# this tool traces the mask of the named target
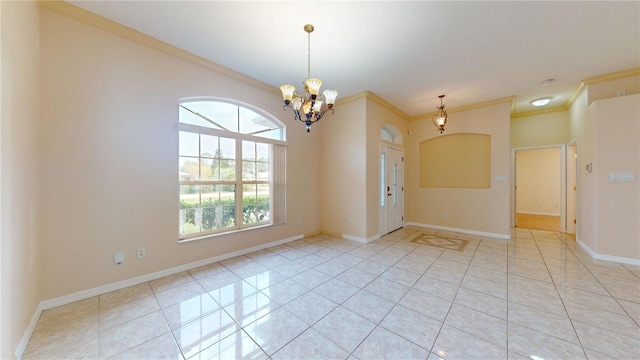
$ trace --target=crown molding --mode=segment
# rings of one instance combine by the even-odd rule
[[[634,68],[601,75],[596,76],[585,79],[581,81],[586,85],[591,85],[595,84],[609,81],[616,80],[623,78],[640,75],[640,67]]]
[[[448,114],[476,109],[491,106],[498,104],[507,103],[511,103],[511,108],[513,108],[512,104],[516,96],[510,96],[473,104],[468,105],[460,107],[448,109],[446,110]],[[431,118],[434,115],[430,113],[426,114],[418,115],[410,117],[411,121],[427,119]]]
[[[63,1],[39,1],[39,6],[43,9],[78,21],[91,26],[159,51],[176,57],[206,68],[220,74],[274,94],[280,94],[279,88],[253,78],[241,73],[218,64],[199,56],[164,42],[135,30],[70,4]]]
[[[366,90],[362,92],[351,95],[340,99],[336,101],[336,106],[359,100],[364,99],[370,100],[376,103],[400,117],[406,120],[410,120],[410,116],[405,113],[387,101],[383,98],[371,91]]]
[[[568,109],[569,108],[564,105],[563,106],[552,108],[547,108],[543,109],[517,113],[512,113],[511,118],[519,118],[532,116],[545,114],[558,112],[567,111]]]
[[[206,68],[220,74],[274,94],[280,95],[280,90],[276,87],[221,65],[152,37],[60,0],[50,1],[40,0],[38,4],[41,8],[73,19],[115,35],[119,36],[156,50]],[[627,77],[640,75],[640,67],[591,77],[582,80],[573,91],[563,106],[551,109],[543,109],[519,113],[515,113],[515,95],[456,108],[447,109],[447,113],[452,113],[480,108],[506,102],[511,102],[511,117],[516,118],[568,110],[575,101],[589,85],[615,80]],[[410,121],[430,118],[432,113],[410,116],[405,113],[381,97],[371,91],[364,91],[338,100],[336,104],[344,104],[364,98],[371,100],[399,116]]]
[[[378,95],[371,91],[364,91],[366,98],[375,102],[379,105],[401,117],[404,119],[409,120],[410,116],[405,113]]]

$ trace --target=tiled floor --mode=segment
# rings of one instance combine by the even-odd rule
[[[324,235],[311,237],[56,308],[44,311],[24,354],[25,359],[95,358],[140,359],[215,359],[219,358],[326,359],[430,359],[639,359],[640,352],[640,267],[594,260],[572,240],[559,233],[518,228],[513,230],[513,239],[508,241],[419,228],[405,228],[372,243],[363,244]],[[417,232],[469,241],[463,251],[449,250],[412,242]]]

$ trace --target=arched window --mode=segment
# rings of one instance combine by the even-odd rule
[[[191,99],[180,102],[179,109],[179,240],[185,240],[253,227],[284,223],[285,157],[285,126],[274,117],[254,107],[227,99]]]
[[[398,144],[402,144],[403,142],[402,135],[400,131],[393,126],[388,124],[381,127],[381,140],[389,142]]]

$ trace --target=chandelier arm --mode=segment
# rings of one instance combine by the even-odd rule
[[[300,112],[296,110],[289,104],[285,104],[283,107],[283,110],[286,111],[286,108],[290,108],[294,114],[295,120],[300,121],[304,123],[305,122],[300,116]]]

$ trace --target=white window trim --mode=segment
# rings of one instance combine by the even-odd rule
[[[270,198],[270,208],[271,212],[269,223],[261,223],[237,225],[233,227],[207,232],[194,233],[193,236],[178,236],[178,243],[184,243],[192,241],[212,238],[279,225],[286,223],[286,153],[287,141],[267,138],[231,131],[220,130],[196,125],[178,122],[178,132],[183,131],[187,132],[236,139],[236,172],[237,180],[231,181],[179,181],[179,185],[202,185],[210,182],[214,185],[225,184],[236,184],[236,194],[238,194],[238,184],[264,184],[266,181],[242,181],[242,140],[261,143],[271,144],[270,159],[270,167],[271,175],[269,180]],[[200,97],[196,98],[183,99],[180,104],[195,101],[201,101],[224,102],[243,107],[264,115],[272,116],[253,106],[233,100],[221,98]],[[242,212],[241,202],[236,202],[236,221]],[[286,136],[286,127],[282,123],[283,136]]]

